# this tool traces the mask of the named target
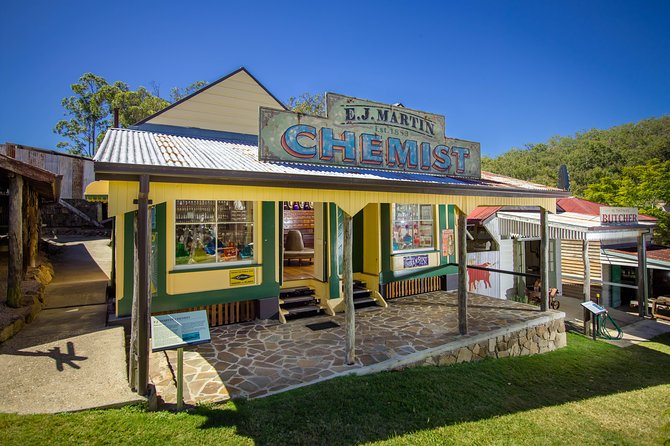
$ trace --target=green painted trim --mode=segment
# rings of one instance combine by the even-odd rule
[[[124,231],[123,252],[123,269],[124,273],[123,280],[123,298],[117,302],[118,312],[117,316],[127,316],[131,314],[133,293],[134,265],[133,252],[134,254],[134,219],[135,211],[124,214],[123,233]]]
[[[381,264],[380,285],[390,281],[392,272],[391,271],[391,205],[388,203],[380,203],[380,238]]]
[[[442,231],[446,229],[448,224],[447,217],[447,209],[446,205],[440,204],[438,207],[438,224],[439,228],[438,233],[438,237],[440,256],[440,264],[442,265],[450,262],[449,256],[443,256],[442,253],[444,248],[442,245]]]
[[[328,278],[330,294],[330,299],[339,298],[340,294],[338,267],[337,238],[338,224],[337,220],[338,208],[335,203],[329,203],[329,211],[328,215],[329,227],[330,265],[330,273]]]
[[[617,307],[621,305],[621,288],[616,286],[610,286],[611,292],[611,307]],[[611,265],[610,272],[610,282],[615,283],[621,283],[621,266],[617,265]]]
[[[363,239],[364,235],[364,212],[358,212],[353,218],[353,228],[352,269],[354,273],[358,273],[363,272],[363,267],[364,245]]]
[[[280,284],[275,281],[275,226],[274,221],[275,202],[263,202],[261,207],[262,223],[261,228],[262,258],[261,264],[253,265],[240,265],[236,267],[263,266],[261,285],[201,292],[170,295],[166,293],[167,264],[166,255],[175,255],[166,251],[167,223],[167,207],[164,202],[156,206],[156,223],[158,234],[159,263],[158,268],[158,287],[157,294],[152,298],[151,308],[152,312],[168,311],[199,306],[269,298],[274,298],[279,295]],[[119,310],[119,316],[129,316],[131,311],[133,280],[133,212],[125,214],[124,239],[124,299],[120,301]],[[172,271],[168,273],[185,273],[202,271],[202,269],[190,270]]]
[[[456,212],[455,205],[447,205],[448,228],[454,230],[454,245],[455,247],[456,235],[455,231],[456,227]],[[449,256],[449,263],[456,263],[456,252],[451,256]]]
[[[182,269],[178,268],[168,271],[168,275],[190,273],[207,271],[218,270],[229,270],[243,268],[253,268],[262,266],[262,264],[256,263],[251,264],[247,264],[227,265],[219,263],[215,263],[211,266],[195,267]]]

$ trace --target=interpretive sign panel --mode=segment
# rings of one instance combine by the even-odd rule
[[[445,116],[408,109],[399,105],[391,105],[329,93],[326,97],[327,118],[310,116],[283,110],[260,107],[259,146],[259,159],[266,161],[296,162],[436,174],[480,178],[481,174],[479,143],[445,137]]]
[[[590,301],[588,302],[582,302],[581,305],[592,313],[592,314],[597,315],[604,313],[606,313],[606,309],[603,307],[594,302]]]
[[[155,316],[151,316],[151,332],[152,352],[173,349],[190,345],[194,345],[208,342],[211,340],[206,310],[197,310],[199,311],[186,312]]]
[[[600,219],[601,225],[633,225],[638,223],[638,209],[633,207],[610,207],[602,206],[600,209]]]

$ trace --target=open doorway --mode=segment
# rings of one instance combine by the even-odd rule
[[[325,281],[324,269],[325,265],[325,238],[324,234],[325,220],[325,211],[323,203],[288,201],[283,203],[282,227],[283,239],[282,261],[283,265],[283,282],[311,279]]]

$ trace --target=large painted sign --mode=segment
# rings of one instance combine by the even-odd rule
[[[602,206],[600,209],[600,219],[601,225],[634,225],[638,223],[638,209],[633,207],[629,208],[625,207],[610,207]]]
[[[295,162],[437,174],[477,178],[481,176],[479,143],[445,137],[445,120],[444,116],[408,109],[401,106],[391,105],[328,93],[326,97],[327,118],[322,118],[262,107],[260,109],[259,146],[259,160],[275,162]]]

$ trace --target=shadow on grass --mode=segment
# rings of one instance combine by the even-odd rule
[[[262,399],[239,401],[220,406],[199,406],[194,413],[207,419],[199,428],[208,429],[234,426],[238,434],[250,438],[257,444],[335,444],[348,445],[380,440],[418,431],[576,401],[670,383],[670,354],[641,346],[635,346],[623,349],[575,335],[569,335],[569,346],[561,350],[543,355],[493,360],[443,367],[423,367],[362,377],[341,378]],[[664,335],[660,342],[670,345],[670,335]]]

